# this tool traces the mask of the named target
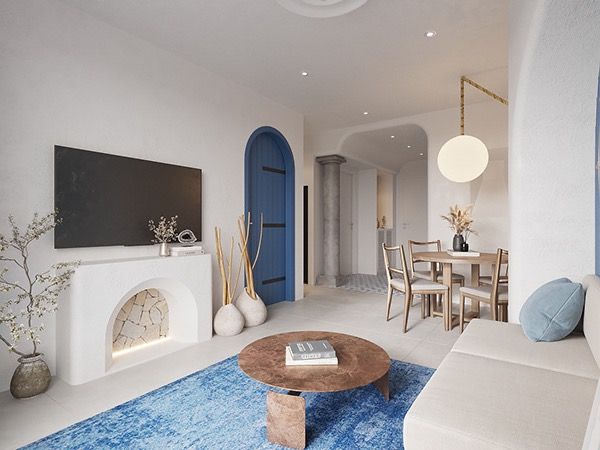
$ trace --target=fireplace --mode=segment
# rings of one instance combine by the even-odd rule
[[[212,337],[212,280],[210,255],[192,255],[175,257],[154,257],[88,262],[82,263],[75,271],[70,288],[57,313],[57,375],[70,384],[80,384],[182,349],[197,342],[208,340]]]
[[[145,289],[128,299],[118,312],[113,325],[112,346],[113,354],[126,349],[130,349],[167,337],[169,329],[169,313],[167,301],[162,293],[156,289]]]

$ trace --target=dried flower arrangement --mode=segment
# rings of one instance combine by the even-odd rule
[[[58,308],[58,297],[69,285],[70,279],[80,262],[62,262],[54,264],[44,271],[33,275],[30,269],[30,257],[29,246],[55,227],[60,222],[55,211],[45,216],[41,217],[36,213],[31,221],[24,230],[20,229],[11,215],[8,219],[11,229],[11,237],[0,234],[0,260],[4,266],[0,271],[0,293],[10,293],[0,303],[0,325],[8,329],[9,335],[3,334],[0,326],[0,339],[7,347],[9,351],[23,357],[38,356],[38,346],[40,342],[40,335],[44,328],[44,324],[40,322],[36,326],[35,321],[50,313],[55,312]],[[20,274],[21,282],[7,279],[8,265],[15,267]],[[29,343],[29,350],[21,350],[16,347],[22,338]],[[13,251],[17,256],[4,256],[7,250]]]
[[[474,205],[468,205],[460,208],[458,205],[450,206],[449,215],[442,215],[441,218],[449,223],[450,228],[458,235],[466,234],[465,239],[469,233],[476,234],[478,233],[471,228],[474,221],[471,214]]]
[[[178,216],[176,215],[171,217],[168,221],[164,216],[161,216],[158,224],[155,224],[154,220],[150,219],[148,223],[149,230],[153,232],[155,237],[151,242],[156,243],[167,243],[172,241],[175,236],[177,232],[177,220]]]
[[[232,280],[233,268],[233,255],[235,243],[234,237],[232,235],[228,256],[224,256],[222,246],[221,229],[215,226],[216,249],[216,253],[222,284],[222,304],[225,305],[231,304],[236,297],[242,267],[244,267],[246,278],[248,285],[246,289],[251,298],[256,299],[257,295],[254,288],[253,271],[259,256],[262,242],[263,230],[263,218],[261,214],[260,234],[257,252],[253,261],[250,260],[248,246],[250,226],[251,222],[250,217],[250,212],[246,220],[243,215],[238,218],[238,226],[240,234],[240,240],[238,247],[241,253],[241,258],[234,281]]]

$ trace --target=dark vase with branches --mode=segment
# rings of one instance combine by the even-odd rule
[[[31,244],[53,229],[59,221],[55,212],[42,217],[36,213],[30,223],[23,230],[16,224],[13,217],[9,215],[10,232],[9,236],[0,234],[0,305],[0,341],[5,344],[9,352],[18,355],[19,365],[15,371],[11,380],[10,391],[15,398],[24,398],[34,396],[46,391],[51,379],[49,369],[43,359],[43,354],[39,352],[40,336],[44,329],[41,319],[57,310],[59,295],[68,287],[70,279],[78,262],[63,262],[51,265],[47,270],[35,274],[30,267],[30,248]]]

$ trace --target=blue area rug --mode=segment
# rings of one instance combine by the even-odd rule
[[[232,357],[67,428],[25,447],[29,449],[270,449],[280,448],[267,441],[265,424],[267,387],[245,376],[238,366],[236,357]],[[393,360],[390,372],[390,401],[386,403],[374,386],[368,386],[350,391],[335,393],[303,394],[307,407],[307,449],[403,449],[402,433],[404,416],[412,403],[433,373],[433,369]]]

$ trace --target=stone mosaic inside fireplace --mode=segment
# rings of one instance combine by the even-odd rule
[[[116,317],[113,329],[113,344],[112,348],[114,352],[140,345],[166,337],[168,333],[169,321],[169,314],[167,302],[164,296],[156,289],[146,289],[131,297],[123,306]]]

